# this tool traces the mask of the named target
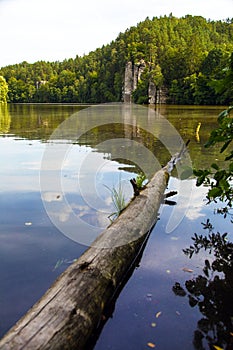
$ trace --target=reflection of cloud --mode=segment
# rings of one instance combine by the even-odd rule
[[[69,220],[70,216],[71,212],[72,214],[72,209],[66,206],[64,211],[61,211],[55,214],[55,216],[57,216],[60,222],[67,222]]]
[[[110,221],[107,215],[106,216],[106,211],[105,213],[101,212],[98,211],[97,214],[97,218],[99,226],[105,228],[110,224]]]
[[[31,161],[29,162],[23,162],[21,163],[22,167],[26,170],[39,170],[41,165],[41,162]]]
[[[195,220],[201,217],[205,216],[206,215],[202,212],[204,206],[203,197],[204,199],[207,191],[206,188],[202,187],[197,187],[195,186],[196,182],[197,181],[193,179],[191,180],[186,180],[186,182],[192,182],[192,190],[190,198],[186,198],[185,193],[181,195],[178,202],[179,208],[179,210],[186,210],[185,216],[190,220]],[[188,206],[187,208],[187,200],[189,200]]]
[[[106,206],[109,207],[112,203],[112,197],[111,196],[107,196],[109,197],[105,198],[104,203],[105,201]]]
[[[79,204],[73,202],[69,204],[64,201],[64,197],[61,196],[58,200],[57,198],[58,194],[54,192],[47,192],[42,195],[43,200],[49,203],[54,201],[58,201],[58,206],[55,204],[50,207],[49,213],[52,217],[57,219],[59,222],[68,224],[70,221],[71,223],[75,216],[79,218],[90,225],[95,227],[106,228],[110,222],[108,218],[109,212],[104,208],[100,208],[97,210],[87,205]]]
[[[186,217],[189,219],[194,221],[195,220],[201,217],[205,217],[205,214],[201,212],[202,210],[202,208],[192,207],[194,208],[189,208],[188,212],[186,213]]]
[[[167,216],[166,232],[169,233],[173,232],[177,227],[179,227],[183,220],[186,218],[191,221],[195,221],[195,220],[204,216],[203,209],[204,205],[203,198],[205,198],[206,192],[206,187],[196,187],[196,179],[190,179],[181,181],[175,178],[171,178],[169,184],[169,190],[174,190],[178,191],[178,195],[173,199],[177,201],[177,205],[171,209],[170,215]]]
[[[196,271],[197,266],[202,266],[202,264],[206,258],[204,253],[197,256],[194,255],[191,260],[181,253],[183,249],[189,247],[193,242],[191,238],[195,233],[200,233],[202,229],[201,221],[205,221],[204,217],[211,217],[211,221],[215,227],[215,222],[213,222],[213,207],[209,206],[206,206],[204,199],[208,189],[202,186],[200,187],[195,187],[196,179],[190,179],[181,182],[182,191],[179,190],[178,196],[173,198],[177,201],[176,211],[178,216],[185,213],[182,220],[173,230],[171,235],[168,235],[166,229],[167,222],[171,215],[173,209],[172,207],[164,206],[159,220],[154,228],[150,238],[150,244],[147,253],[143,258],[143,265],[144,269],[158,273],[165,273],[168,267],[171,272],[173,277],[179,275],[183,276],[182,268],[186,266]],[[172,177],[169,186],[169,190],[177,189],[180,181]],[[217,217],[216,220],[223,229],[225,222]],[[187,191],[188,186],[193,186],[191,194],[189,199]],[[176,216],[172,219],[175,220]]]
[[[81,218],[86,215],[90,214],[90,209],[88,206],[82,205],[78,205],[74,203],[73,203],[69,205],[65,205],[65,204],[59,207],[59,208],[60,209],[55,212],[53,212],[53,216],[58,218],[57,219],[61,222],[67,222],[69,221],[72,214],[73,214]]]
[[[55,192],[43,192],[41,195],[42,199],[47,202],[58,201],[62,201],[63,197],[61,193]]]
[[[82,216],[90,214],[91,210],[87,205],[80,205],[75,203],[71,203],[70,205],[60,203],[59,207],[57,211],[54,207],[53,209],[53,213],[49,213],[51,214],[55,217],[61,222],[68,222],[70,218],[71,214],[73,214],[81,218]],[[54,200],[54,194],[52,193],[50,198],[50,194],[48,195],[48,199]]]

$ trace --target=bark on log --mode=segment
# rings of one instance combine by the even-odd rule
[[[157,220],[158,211],[170,176],[166,167],[156,173],[145,189],[139,194],[121,214],[118,219],[97,238],[90,248],[60,276],[46,293],[9,331],[0,341],[0,350],[19,349],[29,350],[68,349],[86,349],[87,342],[100,322],[106,307],[132,265],[148,235]]]

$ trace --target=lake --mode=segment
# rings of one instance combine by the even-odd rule
[[[182,285],[202,272],[206,254],[198,254],[189,259],[182,251],[193,243],[191,239],[195,232],[205,234],[202,223],[209,217],[217,232],[229,231],[229,219],[213,213],[217,205],[206,205],[206,187],[195,187],[194,176],[186,177],[182,175],[191,167],[200,168],[208,167],[213,163],[224,164],[217,147],[206,149],[204,145],[211,131],[217,124],[217,116],[223,107],[173,106],[163,105],[149,108],[140,106],[117,104],[91,106],[67,105],[28,104],[15,105],[0,105],[0,150],[1,154],[0,243],[0,336],[2,336],[44,293],[56,278],[76,259],[82,254],[104,228],[108,225],[116,210],[112,201],[112,190],[122,188],[126,202],[134,195],[129,180],[143,171],[149,180],[156,170],[167,163],[173,154],[179,151],[183,143],[190,139],[189,152],[172,174],[167,191],[178,191],[177,195],[171,198],[175,205],[161,204],[159,219],[151,233],[140,263],[118,297],[113,313],[93,347],[97,350],[144,349],[155,347],[164,350],[171,349],[197,349],[193,342],[198,323],[204,317],[198,308],[190,307],[188,298],[177,295],[172,291],[176,281]],[[203,340],[203,348],[208,349],[207,341]]]

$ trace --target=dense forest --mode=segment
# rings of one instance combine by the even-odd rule
[[[148,85],[153,84],[157,90],[162,89],[166,92],[166,102],[178,104],[232,104],[233,88],[233,19],[228,19],[224,21],[215,21],[207,20],[202,17],[188,15],[182,18],[171,16],[148,18],[144,21],[120,34],[114,41],[82,57],[70,58],[63,61],[49,62],[41,61],[31,64],[25,62],[0,68],[0,91],[7,93],[7,101],[15,103],[22,102],[48,102],[97,103],[122,101],[124,92],[125,74],[125,69],[128,62],[136,66],[143,62],[143,69],[133,90],[132,98],[135,103],[148,103],[149,99]]]

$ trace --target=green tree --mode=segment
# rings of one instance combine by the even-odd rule
[[[126,63],[131,59],[133,66],[143,59],[147,66],[148,74],[141,77],[135,97],[135,101],[145,104],[148,100],[148,85],[151,80],[158,87],[165,87],[172,103],[205,104],[231,104],[233,86],[225,83],[232,81],[232,64],[227,62],[230,54],[233,50],[233,25],[232,20],[222,21],[208,21],[199,16],[187,16],[179,18],[170,15],[158,18],[154,17],[151,21],[149,18],[128,29],[109,44],[97,49],[82,57],[68,58],[61,62],[51,62],[39,61],[32,64],[25,62],[4,67],[0,71],[0,75],[4,77],[9,87],[8,102],[92,102],[102,102],[121,101],[124,82],[124,73]]]
[[[218,99],[219,103],[224,104],[222,103],[228,104],[228,105],[233,103],[233,51],[229,59],[229,64],[225,66],[223,70],[222,68],[222,74],[218,80],[213,80],[210,84],[215,90],[218,95]]]
[[[146,68],[143,72],[141,76],[141,78],[138,82],[138,85],[136,89],[133,93],[133,96],[134,102],[141,104],[147,104],[148,102],[148,89],[150,76],[149,73],[148,68]]]
[[[184,289],[177,281],[173,287],[173,292],[178,296],[188,296],[189,304],[192,307],[198,307],[203,316],[198,322],[196,331],[194,333],[193,343],[196,349],[200,350],[204,349],[203,341],[208,342],[210,349],[233,349],[233,325],[232,321],[233,317],[232,297],[233,283],[233,244],[227,237],[227,233],[221,234],[218,232],[214,232],[214,228],[208,218],[205,223],[201,223],[208,234],[200,235],[194,234],[193,243],[190,247],[182,251],[190,258],[199,253],[206,254],[206,258],[204,264],[203,273],[192,279],[186,281]],[[229,214],[231,219],[232,216],[228,210],[232,208],[233,194],[232,182],[233,172],[233,151],[230,151],[225,159],[227,167],[221,168],[216,164],[212,164],[212,171],[207,169],[201,170],[196,170],[194,173],[198,176],[197,183],[198,187],[205,182],[210,188],[207,195],[209,202],[219,200],[226,203],[226,207],[217,210],[217,213],[224,214],[225,220]],[[228,109],[220,113],[218,117],[219,127],[213,130],[206,145],[207,148],[221,142],[222,146],[219,152],[223,152],[228,148],[232,141],[233,137],[233,121],[230,115],[233,107],[229,107]]]
[[[160,64],[158,64],[151,68],[149,75],[149,80],[153,82],[154,83],[156,87],[160,88],[163,85],[164,79],[161,68],[159,65]]]
[[[233,174],[233,151],[231,150],[225,158],[226,166],[224,169],[221,168],[215,163],[211,165],[211,169],[195,170],[194,173],[197,177],[197,186],[199,186],[204,183],[204,184],[209,186],[210,188],[207,195],[209,202],[219,199],[227,204],[227,206],[231,207],[233,202],[233,188],[232,184]],[[212,131],[209,139],[205,146],[207,148],[218,143],[222,144],[220,149],[220,153],[225,152],[229,147],[233,139],[233,120],[230,115],[230,113],[233,109],[233,106],[220,113],[218,117],[218,121],[219,127]]]

